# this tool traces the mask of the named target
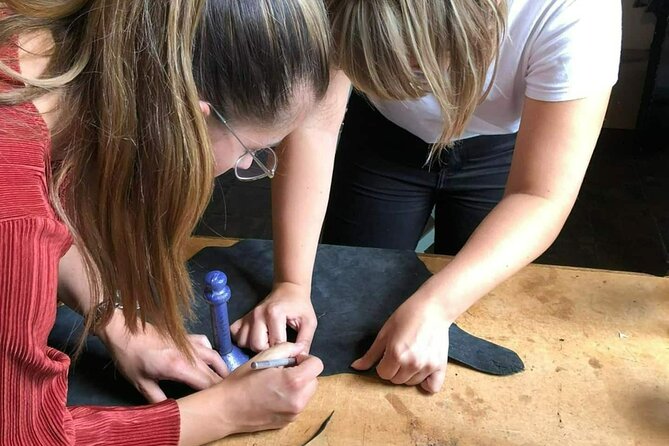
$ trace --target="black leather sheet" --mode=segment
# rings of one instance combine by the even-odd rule
[[[324,376],[347,372],[358,373],[348,366],[369,348],[383,324],[396,308],[431,275],[413,252],[331,246],[319,246],[313,281],[312,298],[319,324],[312,347],[312,353],[321,358],[325,364]],[[201,298],[203,279],[207,272],[216,269],[226,273],[232,293],[229,308],[231,322],[243,316],[269,293],[272,282],[272,245],[270,241],[245,240],[230,248],[207,248],[194,257],[189,264],[197,297],[195,307],[198,318],[190,323],[190,332],[206,334],[213,341],[208,304]],[[143,402],[142,397],[117,374],[103,346],[97,338],[91,337],[87,343],[87,350],[71,372],[68,404],[138,404]],[[450,359],[479,371],[495,375],[509,375],[523,370],[523,363],[515,353],[505,348],[477,338],[453,325],[450,330]],[[57,322],[50,337],[50,345],[70,352],[77,336],[73,329],[81,319],[66,308],[59,308]],[[167,383],[165,392],[176,397],[188,391],[181,386]]]

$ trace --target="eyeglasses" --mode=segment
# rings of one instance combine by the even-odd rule
[[[254,151],[249,149],[232,129],[225,118],[210,104],[209,104],[216,117],[228,130],[244,149],[245,153],[237,159],[234,167],[235,177],[241,181],[255,181],[267,177],[271,179],[275,174],[278,162],[276,152],[270,147],[268,147]]]

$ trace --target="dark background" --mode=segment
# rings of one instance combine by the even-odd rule
[[[614,90],[605,123],[582,189],[570,217],[556,242],[538,261],[544,263],[648,273],[658,275],[667,275],[669,271],[669,131],[669,41],[666,37],[669,0],[623,0],[623,48],[619,81]],[[247,183],[236,182],[233,173],[229,172],[218,178],[215,194],[196,232],[201,235],[218,235],[243,238],[271,238],[270,180]],[[429,234],[421,244],[421,250],[429,245]]]

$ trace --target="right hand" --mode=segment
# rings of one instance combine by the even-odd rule
[[[226,379],[216,387],[221,389],[221,405],[226,424],[233,427],[231,434],[281,428],[293,421],[302,412],[317,389],[317,377],[323,370],[323,365],[320,359],[302,353],[305,347],[301,344],[283,343],[264,351],[236,370]],[[277,359],[297,356],[298,363],[295,367],[277,368],[256,371],[250,368],[250,362],[255,361]]]

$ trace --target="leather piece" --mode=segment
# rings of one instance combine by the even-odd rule
[[[348,366],[370,347],[376,335],[392,312],[426,280],[432,275],[413,252],[321,245],[318,251],[314,273],[312,299],[319,324],[312,347],[312,353],[321,358],[325,364],[324,376],[340,373],[359,373]],[[206,248],[190,260],[189,265],[197,297],[194,308],[197,318],[189,323],[190,332],[206,334],[213,341],[208,304],[202,299],[203,279],[207,272],[217,269],[226,273],[232,294],[229,304],[230,319],[234,321],[248,312],[269,293],[272,284],[273,260],[271,241],[245,240],[230,248]],[[69,404],[137,404],[143,401],[141,396],[116,373],[103,346],[97,338],[91,336],[87,341],[87,349],[70,375],[70,387]],[[521,359],[511,350],[470,335],[453,324],[450,329],[449,359],[479,371],[495,375],[508,375],[522,371],[524,367]],[[58,311],[57,323],[50,337],[50,345],[71,352],[77,335],[72,336],[73,327],[81,323],[79,316],[62,306]],[[162,387],[174,398],[189,392],[183,386],[170,384]]]

